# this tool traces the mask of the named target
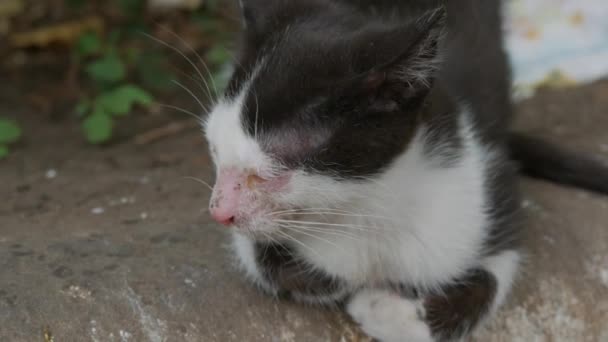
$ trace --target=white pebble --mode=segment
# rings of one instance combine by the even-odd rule
[[[45,176],[48,179],[53,179],[57,177],[57,171],[54,169],[50,169],[46,171]]]
[[[148,218],[148,214],[147,212],[143,212],[140,214],[140,218],[143,220],[147,219]]]
[[[91,210],[91,212],[92,214],[99,215],[104,213],[105,211],[106,210],[102,207],[96,207]]]
[[[121,341],[125,342],[130,340],[129,339],[133,336],[132,335],[130,332],[124,330],[120,330],[119,332],[120,338],[121,336]]]

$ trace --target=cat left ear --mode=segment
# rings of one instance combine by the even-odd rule
[[[248,0],[239,0],[239,6],[241,10],[242,19],[244,28],[247,29],[254,25],[255,23],[255,13],[251,7]]]
[[[379,33],[375,32],[371,39],[367,42],[366,51],[362,53],[360,62],[364,65],[372,65],[362,75],[363,87],[371,91],[387,85],[400,88],[410,96],[417,96],[430,89],[441,61],[439,53],[439,44],[445,30],[447,11],[443,6],[426,13],[414,22]],[[399,49],[398,44],[405,43],[406,49]]]
[[[271,0],[239,0],[239,4],[241,11],[243,22],[244,27],[247,31],[256,32],[264,25],[266,11],[271,7]]]

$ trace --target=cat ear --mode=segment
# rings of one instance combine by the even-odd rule
[[[247,29],[251,27],[251,26],[255,26],[255,12],[251,5],[250,1],[246,0],[239,0],[239,6],[241,10],[242,19],[244,28]]]
[[[430,89],[441,61],[439,53],[439,44],[445,30],[447,11],[443,6],[427,12],[415,21],[396,27],[380,30],[376,30],[364,37],[365,46],[358,56],[356,63],[360,73],[360,84],[366,91],[373,91],[388,86],[392,89],[397,88],[401,95],[414,96],[424,95]]]
[[[273,0],[239,0],[239,5],[241,9],[242,18],[244,27],[246,30],[255,32],[262,26],[265,19],[265,14],[267,10],[270,6]]]

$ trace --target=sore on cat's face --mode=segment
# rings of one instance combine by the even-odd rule
[[[419,20],[403,23],[370,21],[368,17],[342,14],[350,9],[314,1],[248,0],[242,5],[246,26],[236,69],[226,93],[210,114],[205,123],[205,131],[218,175],[209,206],[214,220],[249,233],[269,233],[281,228],[285,219],[292,219],[328,208],[339,209],[356,199],[370,179],[383,173],[396,157],[405,151],[416,130],[437,64],[437,47],[445,13],[441,10],[430,11]]]

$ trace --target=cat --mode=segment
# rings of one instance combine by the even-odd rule
[[[234,251],[244,273],[261,289],[271,295],[303,302],[343,308],[366,334],[380,341],[450,341],[465,338],[504,303],[522,263],[520,199],[516,183],[518,159],[529,174],[608,193],[607,167],[573,153],[567,153],[532,138],[511,134],[508,129],[512,111],[510,69],[502,42],[500,0],[407,1],[337,0],[241,0],[243,31],[234,73],[224,95],[202,123],[217,173],[210,204],[212,218],[231,229]]]

